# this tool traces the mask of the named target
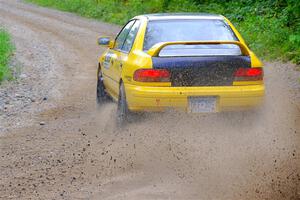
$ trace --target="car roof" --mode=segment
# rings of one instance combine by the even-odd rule
[[[146,17],[145,18],[150,21],[155,20],[164,20],[181,19],[217,19],[222,20],[225,18],[221,15],[205,13],[157,13],[155,14],[150,14],[140,15],[134,18]]]

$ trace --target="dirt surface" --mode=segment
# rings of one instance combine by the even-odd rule
[[[168,199],[216,199],[300,199],[300,85],[298,81],[299,73],[294,71],[295,65],[279,63],[266,63],[265,71],[266,79],[266,102],[262,108],[254,112],[224,113],[205,115],[190,115],[174,112],[145,114],[121,129],[114,124],[116,105],[112,102],[97,109],[95,98],[97,56],[104,50],[96,46],[96,38],[100,35],[115,35],[120,27],[78,17],[75,15],[29,5],[15,0],[0,0],[0,25],[6,27],[12,35],[17,49],[16,56],[17,62],[21,67],[21,77],[16,81],[0,85],[0,199]]]

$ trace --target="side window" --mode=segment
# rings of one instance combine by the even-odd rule
[[[132,27],[126,39],[122,48],[122,50],[128,53],[131,49],[135,40],[135,38],[140,26],[140,22],[141,21],[137,20],[136,21]]]
[[[131,28],[135,21],[134,20],[129,22],[128,22],[121,31],[118,35],[115,41],[115,45],[114,48],[118,50],[122,50],[121,49],[128,34]]]

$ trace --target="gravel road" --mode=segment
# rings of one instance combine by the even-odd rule
[[[96,37],[102,35],[115,35],[121,27],[79,17],[74,15],[23,3],[17,0],[0,0],[0,26],[6,27],[13,37],[17,50],[15,57],[17,65],[21,67],[21,77],[17,80],[0,86],[0,199],[123,199],[138,200],[143,199],[218,200],[241,199],[300,199],[300,85],[298,81],[300,74],[294,70],[296,66],[279,62],[265,63],[266,85],[266,102],[262,108],[253,112],[225,113],[206,115],[190,115],[174,112],[145,114],[122,129],[115,126],[115,118],[116,104],[110,103],[97,109],[95,98],[97,56],[104,50],[96,45]]]

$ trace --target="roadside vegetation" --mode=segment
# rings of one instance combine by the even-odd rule
[[[221,1],[215,0],[63,0],[59,1],[55,0],[26,0],[29,2],[35,3],[39,5],[56,8],[65,11],[73,12],[85,17],[94,18],[121,25],[125,23],[127,20],[136,15],[148,13],[167,12],[201,12],[216,13],[224,15],[234,23],[254,52],[266,59],[271,59],[290,60],[295,63],[300,64],[300,1],[298,0],[225,0]]]
[[[0,83],[4,80],[12,79],[12,73],[9,67],[9,62],[14,50],[14,47],[11,41],[10,35],[4,29],[0,29]]]

